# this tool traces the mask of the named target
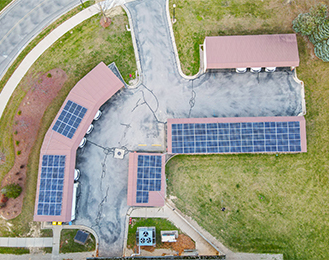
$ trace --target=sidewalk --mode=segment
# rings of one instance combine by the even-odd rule
[[[29,69],[33,64],[40,56],[46,50],[55,42],[62,36],[67,32],[82,22],[91,17],[99,12],[99,11],[96,5],[94,5],[80,12],[59,26],[46,37],[28,54],[15,71],[10,78],[0,94],[0,119],[2,115],[10,98],[16,87]]]
[[[26,248],[31,247],[52,247],[53,245],[53,238],[51,237],[37,238],[30,238],[4,237],[0,237],[0,247],[22,247]]]

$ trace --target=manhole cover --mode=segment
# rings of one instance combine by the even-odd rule
[[[114,152],[114,158],[121,159],[123,159],[124,158],[125,150],[123,149],[116,148]]]

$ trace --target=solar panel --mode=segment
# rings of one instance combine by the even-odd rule
[[[48,215],[57,216],[61,215],[62,202],[63,188],[64,178],[65,164],[65,160],[66,156],[60,155],[43,155],[42,162],[40,183],[39,190],[39,197],[38,204],[37,215]]]
[[[136,203],[148,203],[149,199],[149,191],[161,191],[161,178],[162,160],[162,156],[144,155],[138,155],[137,178]]]
[[[253,122],[231,123],[199,123],[177,124],[172,124],[172,153],[248,153],[279,152],[301,152],[301,146],[300,123],[297,121],[289,122]]]
[[[69,99],[57,120],[52,129],[57,132],[71,139],[73,136],[76,130],[80,124],[87,110],[87,109],[70,100]]]

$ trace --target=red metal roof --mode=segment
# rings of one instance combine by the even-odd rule
[[[296,34],[275,34],[273,35],[257,35],[235,36],[228,36],[206,37],[204,45],[205,57],[205,63],[206,69],[240,68],[261,67],[295,67],[299,66],[299,58]]]
[[[306,126],[306,122],[304,116],[287,116],[285,117],[245,117],[223,118],[176,118],[167,120],[167,145],[168,153],[172,155],[172,124],[182,124],[213,123],[234,123],[257,122],[285,122],[298,121],[300,124],[301,151],[302,152],[307,152]]]
[[[165,202],[165,157],[163,154],[147,153],[135,153],[129,153],[129,167],[128,180],[127,203],[128,206],[140,206],[149,207],[151,206],[156,207],[160,207],[164,206]],[[161,191],[149,191],[149,203],[136,203],[137,181],[137,173],[138,159],[138,155],[145,155],[162,156],[161,182]]]
[[[102,62],[97,66],[78,82],[68,95],[49,129],[46,134],[40,151],[39,169],[34,216],[34,221],[57,221],[66,222],[71,220],[72,198],[73,193],[74,173],[76,157],[76,151],[80,143],[100,106],[115,94],[119,90],[124,86],[123,84],[107,66]],[[37,215],[38,202],[41,171],[42,159],[43,155],[66,155],[65,171],[64,176],[63,197],[61,216],[53,216]],[[73,137],[70,139],[52,130],[54,125],[68,100],[72,101],[88,109]]]

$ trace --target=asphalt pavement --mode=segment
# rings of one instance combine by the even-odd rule
[[[199,117],[245,117],[268,116],[296,116],[302,113],[302,86],[293,79],[292,72],[287,70],[277,71],[273,73],[252,73],[238,74],[231,70],[202,74],[193,80],[182,77],[179,71],[166,11],[166,0],[137,0],[125,4],[132,17],[132,25],[135,35],[141,70],[141,82],[135,89],[124,89],[119,92],[101,107],[103,114],[101,119],[94,123],[95,128],[91,134],[87,136],[88,142],[83,149],[78,150],[76,165],[81,171],[80,191],[77,203],[77,219],[74,223],[92,227],[100,237],[99,256],[121,256],[124,242],[125,222],[127,209],[128,153],[136,151],[166,152],[165,137],[166,122],[168,118]],[[126,157],[122,160],[113,158],[113,151],[117,148],[125,150]]]
[[[46,27],[63,14],[70,10],[75,6],[79,4],[80,0],[16,0],[0,14],[0,80],[11,64],[28,43]]]

